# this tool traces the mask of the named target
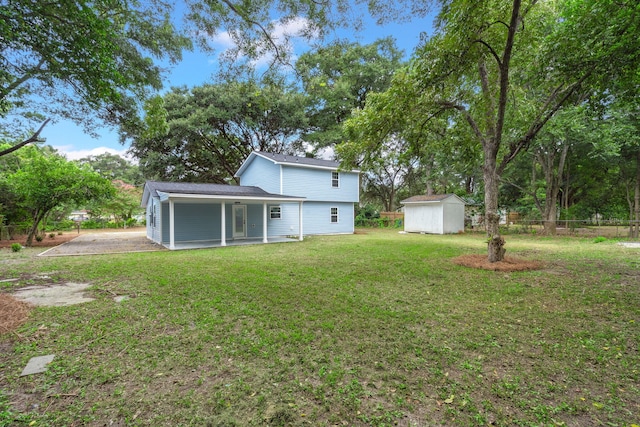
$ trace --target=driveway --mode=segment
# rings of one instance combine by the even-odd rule
[[[132,232],[110,232],[92,233],[80,235],[74,239],[61,245],[54,247],[38,255],[39,256],[68,256],[87,255],[110,254],[157,251],[167,249],[147,239],[145,231],[134,231]]]

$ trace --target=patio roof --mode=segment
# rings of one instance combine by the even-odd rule
[[[304,197],[289,196],[269,193],[256,186],[238,186],[222,184],[190,183],[148,181],[146,181],[141,205],[146,207],[149,197],[154,196],[160,197],[161,202],[170,199],[199,199],[253,201],[265,201],[294,202],[305,201]]]

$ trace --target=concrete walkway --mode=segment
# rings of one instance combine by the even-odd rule
[[[54,247],[38,255],[39,256],[68,256],[87,255],[110,254],[157,251],[166,250],[165,248],[147,239],[145,231],[134,231],[132,232],[110,232],[92,233],[80,235],[74,239],[61,245]]]

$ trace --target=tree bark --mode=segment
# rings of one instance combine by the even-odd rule
[[[25,245],[28,247],[31,247],[33,243],[33,239],[37,232],[38,227],[44,215],[41,211],[38,210],[34,213],[33,218],[33,224],[28,233]]]
[[[632,238],[638,238],[640,235],[640,149],[636,154],[636,175],[634,195],[634,209],[635,225],[632,229]]]
[[[556,222],[558,197],[566,159],[568,152],[569,145],[565,143],[560,154],[556,172],[555,160],[557,152],[550,149],[542,151],[547,153],[538,152],[538,159],[543,168],[547,185],[545,195],[545,204],[543,214],[544,234],[556,235]],[[554,142],[553,146],[558,146]]]
[[[17,150],[30,143],[35,142],[43,142],[39,137],[41,132],[51,119],[46,119],[39,128],[32,136],[25,140],[7,149],[0,151],[0,157],[11,153]]]
[[[491,262],[503,261],[506,251],[504,238],[500,235],[499,224],[500,217],[498,209],[498,199],[499,177],[496,172],[496,155],[497,149],[494,144],[488,143],[489,147],[485,147],[485,152],[483,173],[485,184],[485,222],[487,234],[488,250],[488,261]]]

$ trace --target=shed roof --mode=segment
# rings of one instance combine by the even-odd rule
[[[401,201],[400,204],[415,203],[429,203],[434,202],[432,203],[440,202],[452,197],[458,200],[464,204],[464,200],[454,194],[444,194],[442,195],[418,195],[410,197]]]
[[[236,173],[235,176],[240,176],[246,168],[253,160],[257,156],[271,161],[275,164],[321,169],[338,170],[340,167],[340,162],[330,160],[311,158],[300,156],[265,152],[261,151],[253,151],[241,166]],[[352,170],[348,172],[360,172],[357,170]]]
[[[269,193],[259,187],[253,186],[241,186],[220,184],[173,182],[146,181],[141,204],[146,207],[149,197],[161,197],[165,194],[181,197],[187,197],[191,194],[195,198],[213,198],[217,199],[234,198],[253,200],[270,199],[298,201],[304,197],[288,196]]]

